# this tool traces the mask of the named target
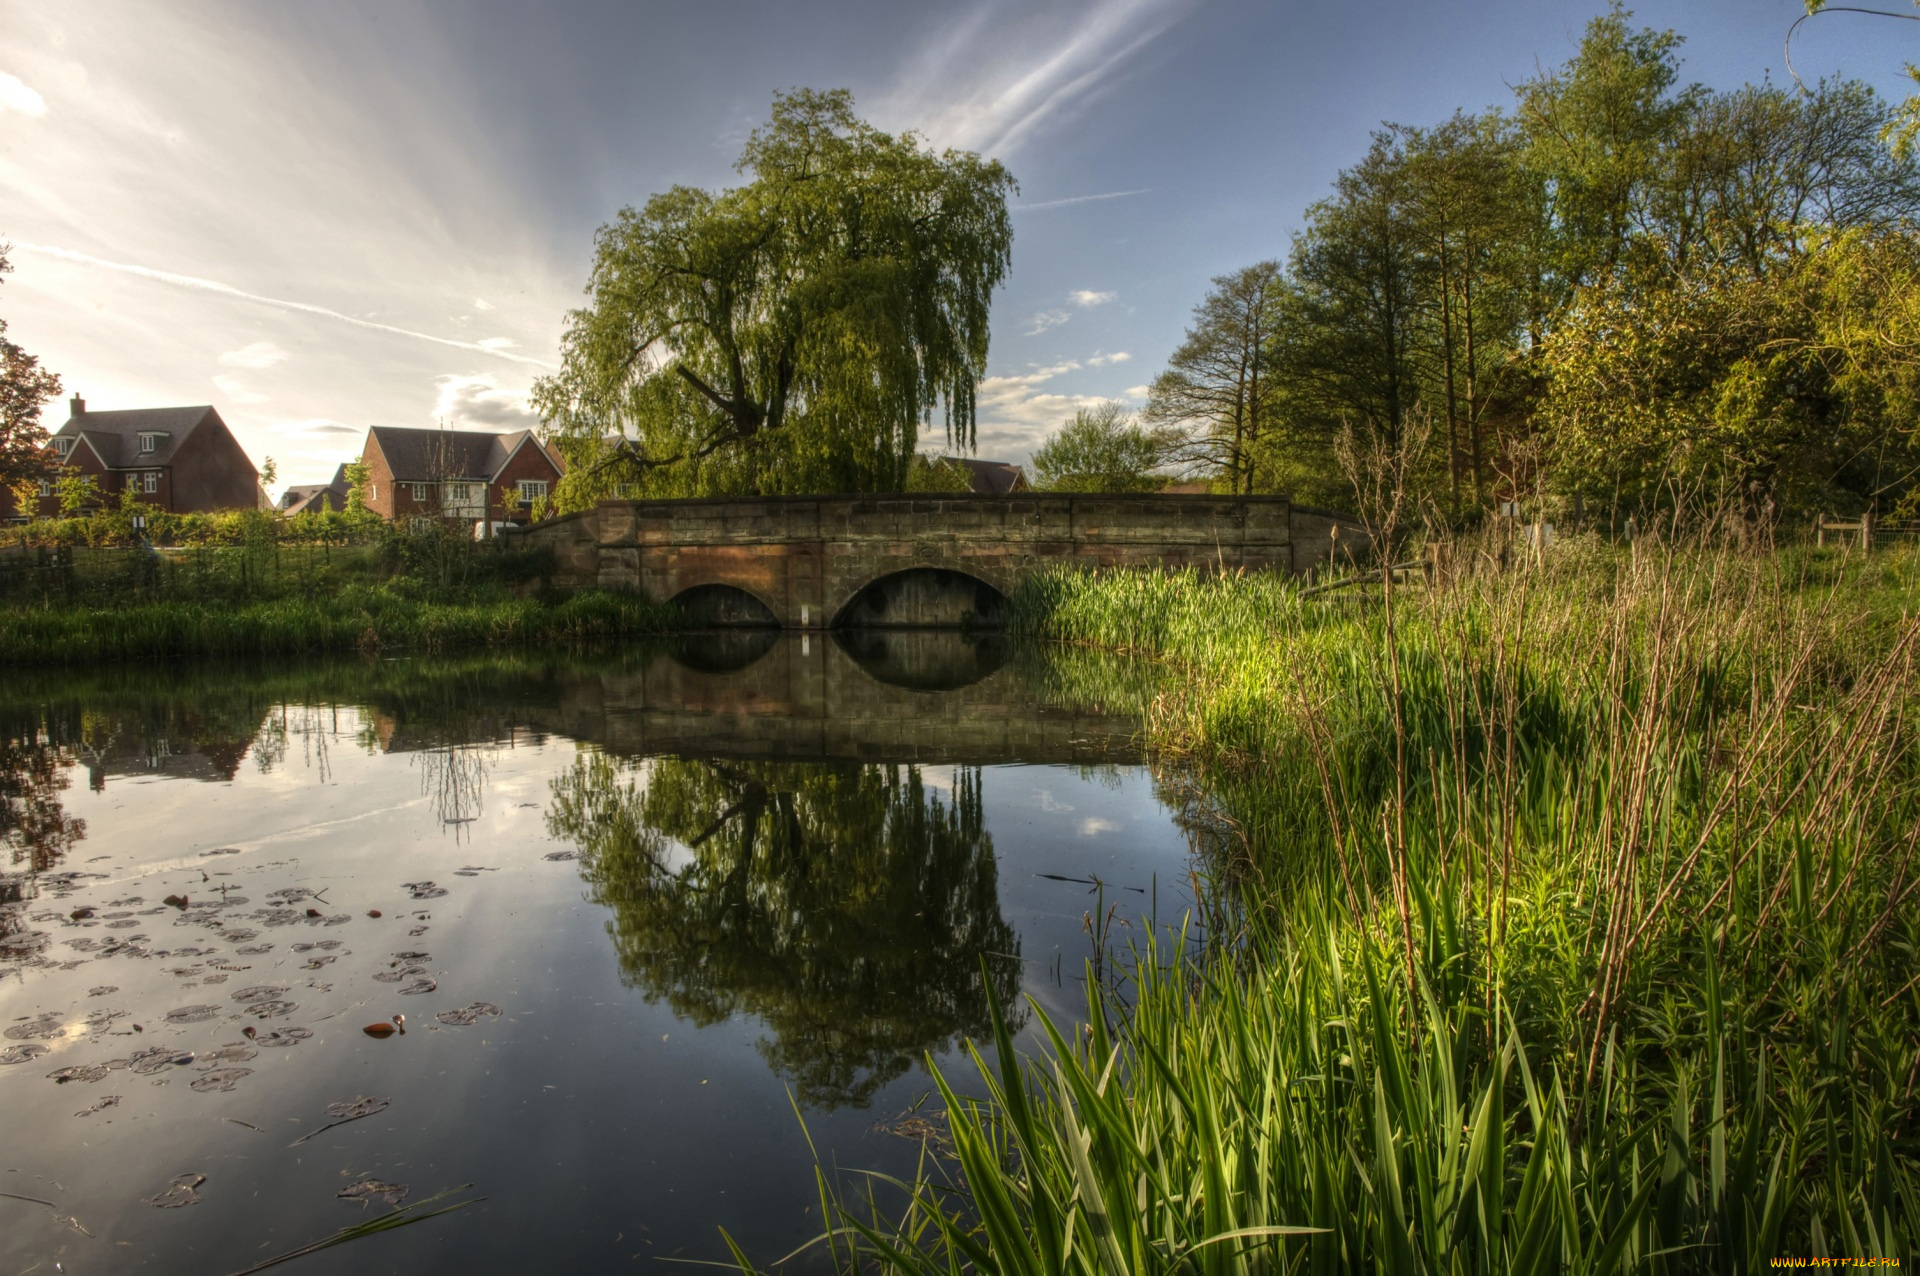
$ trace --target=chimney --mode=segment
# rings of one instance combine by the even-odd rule
[[[84,415],[87,409],[85,399],[76,394],[70,398],[70,416]]]

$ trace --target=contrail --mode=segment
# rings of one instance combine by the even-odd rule
[[[1110,192],[1086,195],[1036,203],[1017,205],[1009,211],[1016,212],[1048,209],[1090,202],[1107,200],[1150,193],[1152,188]]]
[[[48,257],[102,268],[292,311],[317,315],[360,327],[482,354],[540,368],[551,368],[550,363],[481,344],[442,337],[356,317],[318,305],[249,293],[217,281],[104,259],[66,248],[13,241],[13,248]]]

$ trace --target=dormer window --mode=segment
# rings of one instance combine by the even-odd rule
[[[67,459],[75,446],[75,438],[55,438],[54,445],[58,456],[63,460]]]
[[[141,454],[151,454],[157,450],[158,442],[165,435],[160,432],[140,432],[139,437],[139,450]]]

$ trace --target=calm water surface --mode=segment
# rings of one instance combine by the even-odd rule
[[[894,1127],[928,1092],[927,1053],[961,1071],[958,1044],[987,1029],[988,990],[1015,1006],[1028,994],[1060,1018],[1081,1013],[1088,912],[1116,905],[1133,927],[1176,923],[1188,906],[1189,837],[1139,755],[1135,722],[1099,690],[1143,675],[1078,662],[1069,678],[1040,654],[938,634],[842,639],[734,635],[592,660],[377,661],[318,667],[116,670],[90,675],[4,674],[0,701],[0,1193],[0,1272],[235,1272],[393,1206],[339,1195],[371,1179],[421,1198],[467,1183],[487,1201],[469,1210],[296,1260],[306,1273],[651,1269],[663,1257],[723,1259],[720,1226],[766,1262],[819,1230],[808,1134],[828,1167],[910,1173],[921,1146]],[[379,1040],[362,1030],[398,1014],[407,1031]]]

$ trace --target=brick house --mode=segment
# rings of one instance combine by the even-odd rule
[[[487,432],[374,426],[369,429],[361,460],[368,468],[367,508],[385,518],[436,517],[494,521],[528,522],[531,504],[549,495],[565,471],[564,461],[527,429],[503,435]],[[509,492],[517,499],[509,509]]]
[[[282,514],[288,516],[308,512],[344,512],[350,487],[344,463],[337,467],[334,477],[326,484],[289,485],[281,495],[279,509]]]
[[[115,411],[90,411],[77,395],[70,400],[70,418],[51,438],[46,450],[50,473],[41,484],[37,515],[51,517],[60,514],[54,470],[93,478],[97,504],[114,504],[130,489],[146,504],[174,513],[260,508],[265,502],[257,469],[214,408],[209,405]],[[10,493],[0,488],[0,517],[18,517]]]

